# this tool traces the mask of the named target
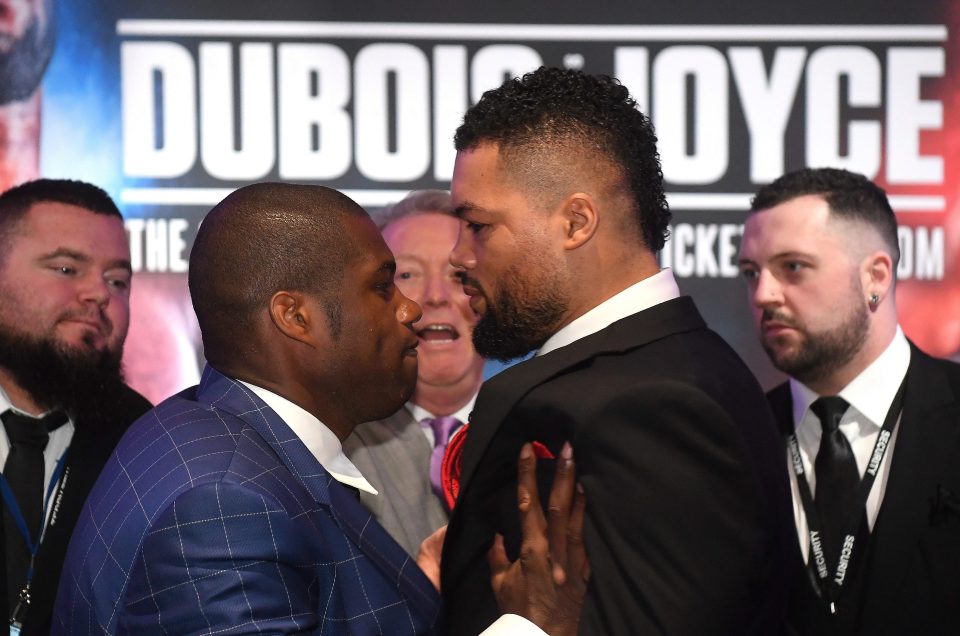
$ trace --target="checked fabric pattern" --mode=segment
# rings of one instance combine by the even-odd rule
[[[332,479],[283,421],[245,386],[207,367],[199,385],[168,399],[135,423],[118,446],[89,497],[68,549],[54,617],[54,634],[219,634],[304,632],[323,634],[432,634],[440,603],[434,588],[411,559],[340,484]]]

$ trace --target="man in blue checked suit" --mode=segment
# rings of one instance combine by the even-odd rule
[[[408,399],[416,381],[417,339],[410,327],[420,316],[419,307],[393,287],[394,260],[373,223],[352,200],[326,187],[262,184],[239,189],[214,208],[201,225],[190,259],[189,284],[209,363],[198,386],[175,395],[138,420],[119,444],[88,499],[68,551],[55,612],[54,634],[134,633],[199,634],[222,633],[431,634],[438,611],[438,594],[419,568],[360,505],[355,492],[372,488],[343,454],[340,443],[357,423],[388,416]]]

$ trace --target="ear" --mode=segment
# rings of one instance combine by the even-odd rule
[[[564,249],[571,250],[576,249],[587,243],[596,234],[599,224],[598,208],[594,199],[589,194],[578,192],[566,197],[560,211],[564,232]]]
[[[307,303],[307,297],[300,292],[278,291],[270,298],[269,312],[272,323],[279,331],[290,338],[314,347],[318,336],[318,326],[322,327],[326,324],[322,322],[318,325],[316,321],[317,317],[312,309],[313,305]]]
[[[895,271],[892,260],[889,254],[882,250],[878,250],[864,257],[861,263],[860,270],[863,289],[866,296],[865,300],[873,310],[884,300],[893,287],[895,278]],[[871,297],[878,298],[877,302],[872,302]]]

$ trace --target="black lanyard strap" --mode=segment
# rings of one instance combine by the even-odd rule
[[[805,472],[796,435],[792,433],[786,436],[786,442],[794,472],[796,476],[799,494],[807,521],[808,533],[815,573],[822,598],[830,604],[831,611],[835,613],[835,605],[845,581],[847,569],[856,547],[856,532],[863,519],[867,500],[882,462],[887,452],[893,433],[901,414],[906,381],[904,377],[884,421],[876,440],[866,469],[857,489],[855,505],[850,512],[850,517],[842,544],[838,561],[833,568],[832,579],[829,565],[826,561],[821,540],[821,524]]]

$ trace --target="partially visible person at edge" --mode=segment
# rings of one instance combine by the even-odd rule
[[[460,222],[453,216],[449,193],[441,191],[417,191],[373,216],[385,241],[397,260],[396,288],[421,306],[423,317],[413,326],[419,340],[417,384],[409,401],[388,418],[360,424],[344,442],[344,451],[378,493],[360,492],[361,501],[407,553],[416,555],[423,540],[447,522],[448,514],[440,480],[441,458],[449,440],[467,420],[483,379],[484,360],[474,350],[471,337],[477,317],[463,291],[460,274],[448,261],[457,237]]]
[[[0,463],[3,467],[3,542],[0,603],[2,615],[25,634],[48,634],[65,552],[82,506],[109,455],[127,427],[151,405],[123,383],[120,360],[128,326],[131,271],[129,249],[121,214],[109,196],[95,185],[77,181],[37,179],[0,194],[0,420]]]
[[[472,337],[482,356],[509,360],[535,350],[538,354],[486,381],[476,401],[460,462],[459,498],[451,516],[440,566],[446,628],[450,634],[474,634],[498,614],[486,554],[500,532],[508,561],[519,555],[515,459],[521,446],[529,442],[544,458],[543,488],[550,482],[549,457],[560,455],[564,440],[572,443],[588,504],[583,535],[592,570],[579,628],[581,634],[777,634],[784,623],[792,523],[782,447],[760,386],[733,350],[705,325],[691,298],[681,296],[670,270],[660,270],[655,253],[662,248],[669,220],[653,129],[623,86],[613,79],[570,70],[543,68],[486,93],[467,113],[454,139],[457,151],[451,193],[462,228],[450,262],[464,270],[464,288],[480,318]]]
[[[53,53],[56,36],[55,0],[25,0],[18,2],[3,2],[0,23],[0,191],[38,177],[40,168],[41,112],[41,82]]]
[[[826,168],[790,172],[760,190],[754,198],[744,231],[739,261],[762,344],[774,365],[791,378],[767,394],[788,448],[796,527],[790,571],[795,581],[789,611],[792,633],[806,635],[960,634],[960,439],[960,365],[927,356],[906,339],[897,319],[895,275],[900,254],[896,219],[884,191],[860,174]]]

